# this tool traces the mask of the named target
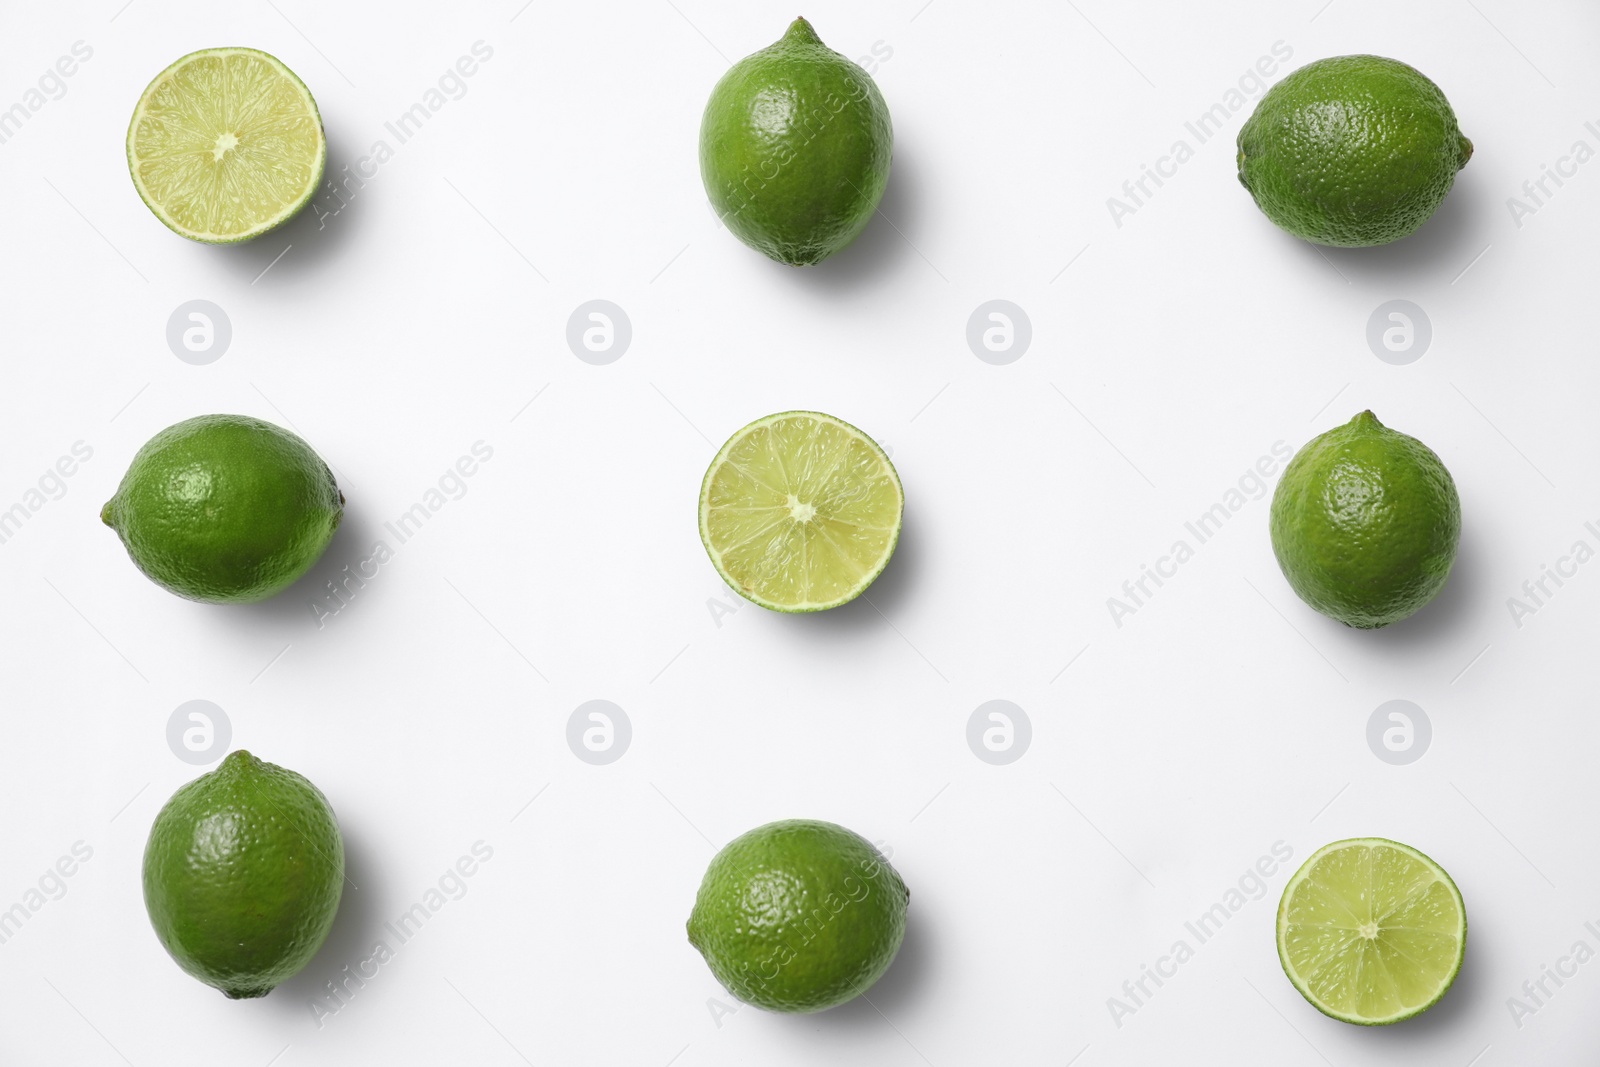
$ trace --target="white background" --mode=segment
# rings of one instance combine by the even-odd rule
[[[1600,963],[1589,963],[1519,1026],[1506,1002],[1600,923],[1593,657],[1600,565],[1585,566],[1518,627],[1506,603],[1597,521],[1593,262],[1600,164],[1589,163],[1518,225],[1506,201],[1594,132],[1600,12],[1578,0],[1178,4],[815,1],[802,12],[847,57],[873,55],[897,138],[883,214],[847,252],[805,271],[772,264],[717,227],[695,159],[700,109],[727,62],[771,43],[799,10],[771,3],[459,4],[169,3],[12,4],[0,21],[0,107],[10,107],[80,39],[94,54],[0,149],[6,358],[0,400],[0,508],[12,506],[79,440],[94,455],[0,549],[6,691],[0,909],[18,902],[80,840],[93,854],[0,948],[0,1059],[9,1064],[776,1064],[1581,1064],[1600,1042]],[[178,971],[151,933],[140,895],[140,857],[152,817],[195,768],[168,749],[168,716],[191,698],[225,708],[236,745],[311,777],[339,812],[352,881],[329,943],[303,974],[260,1001],[233,1003]],[[1235,180],[1232,140],[1249,104],[1205,145],[1185,131],[1281,40],[1297,65],[1329,55],[1374,51],[1413,63],[1443,86],[1477,150],[1436,219],[1388,249],[1319,251],[1272,228]],[[1456,573],[1430,609],[1382,632],[1354,632],[1312,613],[1284,584],[1269,549],[1266,497],[1251,500],[1135,614],[1115,625],[1106,604],[1280,440],[1290,450],[1366,407],[1435,448],[1455,475],[1465,519]],[[1284,869],[1120,1027],[1106,1004],[1280,840],[1299,862],[1325,842],[1354,835],[1394,836],[1435,856],[1462,887],[1472,928],[1464,973],[1426,1018],[1370,1033],[1322,1018],[1281,976],[1272,923]],[[253,608],[192,605],[146,582],[96,515],[139,445],[165,425],[206,412],[247,412],[295,428],[331,463],[350,502],[343,528],[311,578]],[[683,924],[713,848],[769,819],[834,819],[883,844],[914,893],[904,952],[870,999],[810,1018],[737,1011],[684,938]],[[835,412],[891,446],[908,497],[902,549],[867,599],[817,618],[734,610],[696,537],[695,494],[715,447],[746,421],[790,407]],[[395,154],[363,188],[242,249],[192,245],[161,227],[133,192],[122,151],[127,118],[149,78],[190,49],[240,43],[276,53],[317,95],[336,176],[385,140]],[[337,1013],[318,1018],[312,1000],[480,840],[494,855]],[[632,720],[632,747],[607,767],[583,763],[566,744],[567,717],[588,699],[614,700]],[[595,297],[626,309],[634,340],[612,365],[580,362],[564,340],[569,314]],[[1410,366],[1381,363],[1364,340],[1369,315],[1395,297],[1425,309],[1434,340]],[[1391,698],[1424,708],[1434,739],[1421,761],[1392,767],[1367,747],[1367,718]],[[217,363],[186,365],[165,341],[173,309],[199,297],[225,309],[234,339]],[[993,767],[968,750],[967,718],[991,698],[1022,706],[1034,735],[1021,760]],[[990,298],[1025,308],[1033,343],[1009,366],[981,362],[966,344],[967,317]],[[494,457],[405,545],[384,530],[480,440]],[[408,144],[385,129],[480,40],[494,53]],[[1195,155],[1118,227],[1105,202],[1183,138]],[[321,629],[309,602],[382,539],[395,554]]]

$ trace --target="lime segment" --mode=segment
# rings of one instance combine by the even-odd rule
[[[898,543],[904,502],[898,476],[884,451],[861,431],[829,415],[812,412],[788,412],[765,417],[743,428],[724,445],[704,477],[698,514],[702,539],[717,571],[737,592],[763,607],[786,612],[818,611],[838,606],[859,596],[884,568]]]
[[[189,53],[153,79],[138,102],[128,131],[127,152],[131,175],[141,197],[162,222],[185,237],[208,243],[231,243],[251,239],[285,222],[309,202],[323,179],[327,148],[318,109],[307,87],[281,61],[263,52],[242,48],[217,48]]]
[[[1278,914],[1277,936],[1280,961],[1292,984],[1319,1010],[1333,1018],[1358,1025],[1385,1025],[1416,1016],[1439,1001],[1458,975],[1465,951],[1466,919],[1462,897],[1447,873],[1426,855],[1398,842],[1370,837],[1330,843],[1307,860],[1286,886]]]

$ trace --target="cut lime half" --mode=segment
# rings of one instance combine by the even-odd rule
[[[1448,874],[1428,856],[1403,844],[1379,838],[1361,838],[1331,843],[1312,855],[1287,884],[1278,911],[1277,941],[1280,960],[1288,978],[1313,1006],[1332,1018],[1358,1025],[1387,1025],[1416,1016],[1439,1002],[1455,980],[1464,958],[1467,924],[1462,896]]]
[[[720,450],[704,478],[698,507],[701,538],[717,571],[734,590],[763,607],[784,612],[820,611],[841,605],[859,596],[884,569],[899,540],[904,500],[898,475],[881,447],[858,429],[830,415],[795,410],[769,416],[740,429]]]
[[[162,222],[184,237],[207,243],[236,243],[259,236],[291,218],[311,200],[323,178],[327,148],[319,113],[309,90],[282,62],[267,53],[245,48],[214,48],[187,54],[163,71],[147,86],[134,112],[126,139],[130,173],[140,196]]]

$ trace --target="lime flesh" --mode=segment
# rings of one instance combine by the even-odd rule
[[[282,62],[263,52],[241,47],[200,50],[180,58],[152,81],[139,100],[127,133],[127,153],[131,176],[141,197],[162,222],[185,237],[208,244],[246,241],[281,225],[308,204],[321,183],[326,163],[326,143],[318,109],[308,89]]]
[[[1408,846],[1380,838],[1342,840],[1324,847],[1307,860],[1285,888],[1276,922],[1279,957],[1287,977],[1314,1007],[1337,1020],[1360,1025],[1387,1025],[1418,1015],[1440,1001],[1456,978],[1464,958],[1467,924],[1462,896],[1448,874],[1429,857]]]
[[[898,542],[904,502],[898,475],[883,450],[860,430],[831,416],[814,412],[788,412],[769,416],[744,427],[725,444],[707,471],[700,496],[699,515],[701,538],[716,569],[734,590],[763,607],[785,612],[817,611],[839,606],[859,596],[884,569]]]
[[[731,842],[712,860],[701,885],[687,926],[688,938],[726,989],[745,1002],[771,1011],[804,1013],[825,1010],[861,995],[888,969],[904,939],[909,892],[901,878],[870,842],[842,826],[814,820],[785,820],[754,829]]]

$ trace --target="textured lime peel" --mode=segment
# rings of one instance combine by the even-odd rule
[[[825,45],[807,21],[799,17],[779,41],[736,62],[713,89],[702,118],[699,153],[704,188],[717,215],[739,240],[779,262],[798,266],[815,264],[850,244],[868,225],[887,187],[893,147],[892,126],[887,105],[871,76],[858,65]]]
[[[707,471],[700,496],[699,517],[701,538],[716,569],[734,590],[763,607],[784,612],[820,611],[842,605],[860,595],[885,568],[897,545],[904,508],[899,477],[884,451],[869,437],[836,417],[814,412],[786,412],[765,417],[743,428],[724,445]]]
[[[334,813],[322,793],[303,776],[238,750],[227,756],[215,770],[181,787],[160,811],[152,827],[143,859],[144,897],[150,920],[163,946],[184,971],[233,999],[259,998],[304,968],[325,941],[338,909],[344,881],[344,846]]]
[[[1461,504],[1452,478],[1439,457],[1421,441],[1384,426],[1371,411],[1363,411],[1346,424],[1314,438],[1294,455],[1275,490],[1270,511],[1271,541],[1283,575],[1300,598],[1321,613],[1356,628],[1375,629],[1405,619],[1427,605],[1444,587],[1452,570],[1461,531]]]
[[[1354,247],[1382,245],[1412,234],[1435,213],[1473,152],[1443,91],[1422,73],[1399,61],[1369,54],[1320,59],[1293,72],[1267,92],[1238,134],[1237,176],[1267,217],[1286,232],[1321,245]]]
[[[687,925],[688,940],[700,952],[717,979],[737,998],[769,1011],[803,1013],[821,1011],[842,1004],[867,991],[889,967],[903,942],[910,892],[897,872],[869,841],[842,826],[814,820],[784,820],[742,834],[718,853],[706,871]]]
[[[326,162],[326,143],[318,109],[308,89],[286,66],[270,54],[246,48],[219,48],[196,51],[177,60],[152,81],[140,98],[128,130],[127,153],[131,176],[140,196],[161,221],[180,235],[205,243],[234,243],[249,240],[282,224],[306,207],[321,184]]]
[[[344,499],[327,464],[297,435],[262,420],[236,415],[206,415],[183,421],[158,433],[137,452],[114,495],[101,511],[101,520],[117,532],[135,565],[152,581],[186,599],[216,603],[246,603],[266,599],[291,585],[317,562],[335,534],[343,514]]]
[[[1467,927],[1463,898],[1448,874],[1430,858],[1411,847],[1378,837],[1334,842],[1311,856],[1285,887],[1277,918],[1277,939],[1280,961],[1289,980],[1313,1006],[1334,1019],[1358,1025],[1388,1025],[1416,1016],[1440,1001],[1457,977],[1464,957]]]

